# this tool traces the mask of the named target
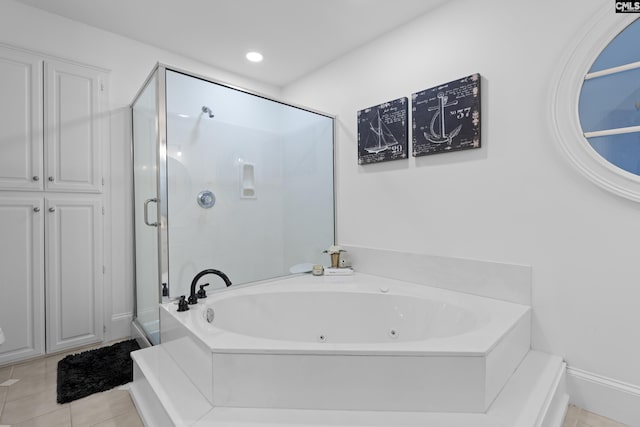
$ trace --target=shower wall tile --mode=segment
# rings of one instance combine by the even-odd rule
[[[189,293],[191,281],[197,272],[209,267],[224,271],[235,285],[288,275],[290,267],[302,263],[318,263],[323,258],[322,251],[333,242],[333,123],[329,118],[298,109],[181,73],[167,71],[167,179],[169,263],[168,276],[170,296],[174,297]],[[205,190],[213,192],[217,202],[206,210],[197,203],[198,194]],[[210,290],[224,286],[220,280],[212,279]],[[202,113],[203,106],[212,109],[214,117]],[[243,173],[250,166],[251,184]],[[252,197],[246,197],[247,185],[252,192]]]
[[[531,306],[532,267],[526,266],[468,259],[429,255],[354,246],[344,246],[355,270],[360,272],[462,292]]]

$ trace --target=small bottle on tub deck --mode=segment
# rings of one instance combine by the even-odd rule
[[[312,266],[312,273],[314,276],[318,276],[323,275],[324,271],[324,267],[321,265],[317,264]]]

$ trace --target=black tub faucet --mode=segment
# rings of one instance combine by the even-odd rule
[[[215,269],[206,269],[196,274],[191,283],[190,294],[188,300],[188,304],[197,304],[198,298],[196,294],[196,286],[199,279],[205,275],[210,274],[216,275],[223,279],[227,287],[231,286],[232,284],[230,280],[227,275],[220,271]]]
[[[185,297],[183,294],[180,298],[178,302],[178,307],[177,311],[180,312],[188,311],[189,309],[187,301],[186,302]]]

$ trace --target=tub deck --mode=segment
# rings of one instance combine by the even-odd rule
[[[254,353],[259,352],[285,354],[351,354],[355,355],[370,354],[395,356],[402,355],[473,356],[487,355],[520,320],[528,321],[530,314],[529,306],[468,294],[359,273],[352,276],[340,277],[306,275],[271,281],[257,285],[242,286],[217,293],[200,302],[187,312],[177,313],[177,305],[173,303],[162,305],[163,311],[171,314],[207,347],[218,353]],[[490,320],[471,332],[448,337],[434,337],[426,340],[404,341],[400,344],[390,339],[387,343],[381,342],[335,343],[330,340],[323,342],[311,341],[291,341],[280,339],[268,339],[255,335],[250,337],[215,327],[203,321],[203,306],[215,306],[213,301],[244,296],[273,293],[284,294],[288,292],[320,294],[324,292],[343,293],[347,296],[359,293],[403,296],[435,300],[490,316]],[[329,322],[332,315],[332,307],[327,303],[326,317]],[[353,312],[355,317],[361,308],[354,303]],[[305,318],[292,320],[305,322]]]
[[[303,418],[317,411],[327,416],[327,425],[430,425],[426,424],[402,424],[401,420],[419,419],[423,422],[431,417],[444,416],[449,421],[436,425],[485,425],[483,420],[496,420],[491,412],[507,410],[498,402],[512,398],[500,392],[523,384],[508,385],[510,381],[524,381],[514,372],[522,372],[527,382],[536,381],[533,371],[551,369],[554,378],[564,370],[561,360],[530,351],[530,307],[517,304],[361,274],[346,277],[298,277],[224,291],[191,308],[188,312],[178,313],[175,304],[161,305],[162,345],[134,354],[137,376],[131,393],[145,406],[143,395],[150,390],[166,390],[159,379],[153,379],[155,370],[169,371],[168,365],[173,364],[177,375],[194,390],[185,395],[197,393],[202,404],[198,410],[191,409],[193,419],[181,421],[175,425],[235,425],[219,423],[231,416],[246,422],[256,415],[256,426],[280,424],[259,423],[271,417],[302,417],[299,425],[304,425]],[[268,292],[297,292],[302,289],[306,292],[335,291],[354,292],[381,292],[392,295],[418,293],[431,299],[462,307],[470,307],[482,314],[489,314],[479,327],[457,335],[395,343],[341,343],[277,340],[244,335],[217,328],[204,320],[206,306],[216,306],[217,299]],[[153,392],[162,403],[150,412],[158,412],[160,407],[174,419],[179,412],[166,391]],[[363,424],[365,420],[373,420],[371,411],[378,411],[398,421],[388,424]],[[344,415],[347,410],[354,423],[332,424],[332,413]],[[195,424],[206,419],[212,424]],[[454,420],[467,420],[467,424],[462,423]]]
[[[438,412],[485,412],[530,349],[530,307],[522,305],[362,274],[346,277],[325,277],[301,276],[221,292],[194,306],[188,312],[178,312],[175,303],[161,306],[162,341],[165,348],[181,366],[207,399],[216,407],[238,407],[300,409],[417,411]],[[244,335],[215,327],[204,320],[206,308],[224,299],[261,294],[330,293],[339,299],[341,294],[384,292],[384,296],[402,295],[450,304],[477,312],[482,325],[459,335],[406,342],[370,343],[341,343],[279,340]],[[305,322],[302,317],[292,322]],[[194,356],[201,360],[194,365]],[[332,312],[328,305],[327,316]]]

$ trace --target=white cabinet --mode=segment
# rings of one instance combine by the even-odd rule
[[[103,197],[102,192],[103,178],[101,172],[105,115],[103,105],[106,98],[105,87],[106,71],[0,45],[0,324],[7,339],[0,347],[0,365],[35,356],[98,342],[103,339]]]
[[[47,353],[101,341],[103,334],[102,307],[102,209],[100,197],[88,197],[52,196],[46,198],[44,211],[46,239],[46,293],[47,313],[46,324],[47,340]]]
[[[77,65],[49,60],[44,63],[45,72],[44,149],[45,166],[43,174],[47,177],[43,182],[47,190],[70,192],[101,192],[100,141],[102,117],[101,104],[101,95],[103,88],[103,75],[100,71]]]
[[[102,341],[103,334],[102,309],[102,204],[100,196],[82,197],[71,195],[59,195],[43,197],[0,196],[0,292],[0,323],[7,339],[0,347],[0,365],[13,361]],[[46,327],[46,347],[45,342],[45,323]]]
[[[102,305],[102,202],[99,196],[56,195],[43,197],[0,196],[0,293],[0,323],[6,336],[6,342],[0,346],[0,365],[25,358],[102,341],[103,336]]]
[[[43,165],[43,77],[42,60],[32,55],[16,50],[0,47],[0,93],[2,98],[0,102],[0,189],[25,190],[40,190],[44,187],[42,183]]]
[[[102,70],[48,58],[44,59],[23,51],[0,46],[0,139],[0,190],[84,192],[97,193],[102,192],[101,157],[101,137],[104,131],[103,103],[106,74]]]
[[[7,340],[0,346],[0,365],[14,361],[43,354],[45,350],[44,329],[44,236],[43,199],[31,197],[0,197],[0,233],[1,239],[0,252],[0,324]]]

